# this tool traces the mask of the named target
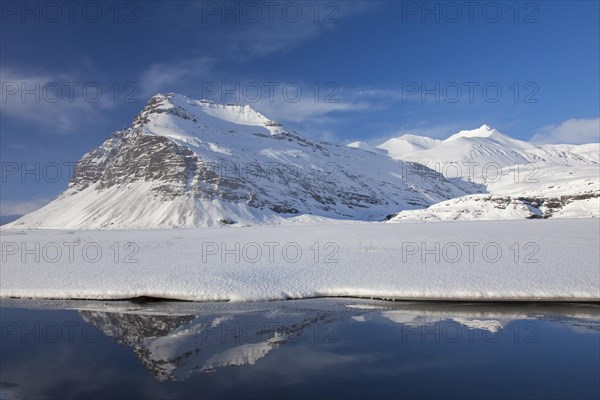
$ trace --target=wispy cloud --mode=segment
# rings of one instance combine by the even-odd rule
[[[208,57],[197,57],[172,63],[157,63],[153,64],[143,72],[138,80],[140,89],[140,94],[142,98],[149,97],[159,92],[166,92],[181,91],[186,87],[194,86],[190,82],[198,83],[210,81],[215,72],[214,71],[215,60]]]
[[[29,72],[15,69],[2,65],[0,69],[0,79],[1,83],[0,96],[2,118],[14,119],[24,124],[42,128],[59,133],[70,133],[76,131],[83,124],[92,124],[106,120],[101,111],[117,105],[113,98],[99,82],[82,80],[73,74],[60,72],[43,71]]]
[[[203,82],[224,82],[232,79],[229,67],[233,65],[239,66],[259,58],[279,57],[327,32],[334,30],[347,19],[380,8],[367,2],[354,2],[350,5],[342,2],[319,3],[317,15],[314,3],[294,3],[302,8],[301,19],[295,20],[292,11],[279,5],[272,20],[265,7],[261,22],[255,23],[243,18],[241,22],[231,22],[231,16],[225,15],[228,22],[222,23],[220,14],[205,16],[202,3],[184,2],[175,7],[156,3],[145,6],[145,20],[155,33],[165,32],[159,44],[154,43],[156,59],[132,74],[139,89],[136,93],[136,99],[144,100],[158,92],[178,92],[193,96],[198,96]],[[108,122],[106,111],[118,106],[107,86],[112,85],[105,78],[103,71],[98,70],[88,58],[75,63],[80,66],[68,71],[56,71],[45,69],[34,70],[23,65],[2,65],[1,71],[2,91],[2,118],[17,120],[25,126],[31,126],[55,133],[76,133],[82,126]],[[346,100],[338,103],[324,104],[311,104],[307,100],[297,104],[286,104],[266,108],[277,118],[290,121],[300,121],[325,115],[334,112],[361,110],[366,108],[365,101]],[[91,82],[82,77],[95,77],[93,83],[102,78],[107,85],[101,85],[104,93],[96,102],[82,95],[82,85]],[[36,88],[36,84],[40,86],[38,99],[33,95],[21,96],[22,88]],[[214,2],[224,12],[234,5],[242,7],[243,2]],[[57,83],[63,91],[56,101],[50,98],[54,96],[53,87]],[[72,97],[68,92],[67,84],[73,82],[79,84]],[[164,20],[178,20],[177,35],[173,35],[173,25]],[[15,87],[20,89],[14,94]],[[248,76],[240,77],[247,80]]]
[[[251,24],[247,26],[238,26],[234,29],[225,30],[220,26],[214,31],[205,33],[204,37],[210,34],[211,40],[208,45],[199,33],[198,42],[203,44],[202,48],[190,49],[190,54],[172,57],[168,61],[158,60],[141,73],[138,80],[140,87],[140,95],[148,97],[158,92],[185,92],[190,90],[199,91],[204,83],[231,81],[231,76],[223,78],[222,67],[234,64],[240,64],[261,57],[265,57],[273,53],[289,51],[296,46],[308,39],[317,36],[320,30],[315,24],[284,24],[267,25]]]
[[[310,2],[275,2],[265,3],[257,2],[250,4],[240,1],[222,1],[218,2],[180,2],[176,8],[169,5],[152,7],[155,20],[153,27],[169,33],[173,32],[173,26],[164,22],[178,19],[177,32],[185,32],[191,43],[197,43],[186,50],[186,55],[190,56],[190,51],[197,51],[192,56],[206,56],[227,59],[246,60],[277,53],[284,53],[303,43],[316,38],[324,32],[335,30],[337,26],[358,15],[363,15],[381,8],[383,3],[368,1],[354,1],[350,3],[338,1],[316,3]],[[171,13],[173,18],[164,18]],[[166,35],[167,40],[172,35]]]
[[[273,119],[280,121],[302,122],[327,115],[336,112],[349,112],[354,111],[367,110],[371,108],[370,104],[366,102],[342,101],[329,103],[323,102],[316,102],[312,99],[303,99],[296,102],[279,101],[271,103],[266,101],[258,103],[253,107]]]
[[[29,200],[21,201],[5,201],[3,200],[0,204],[0,216],[8,216],[23,215],[36,210],[42,207],[54,199],[52,198],[40,197]]]
[[[147,97],[157,92],[180,91],[187,93],[186,89],[198,90],[203,82],[218,80],[223,80],[223,67],[228,67],[234,64],[238,65],[269,56],[283,56],[299,46],[317,38],[324,33],[335,30],[340,23],[354,16],[378,9],[380,5],[367,2],[329,2],[324,4],[296,2],[291,10],[281,3],[271,3],[270,7],[253,2],[260,9],[262,16],[259,22],[253,22],[239,10],[244,10],[243,2],[225,2],[211,4],[211,13],[207,15],[206,5],[201,2],[192,2],[180,4],[183,9],[177,9],[178,29],[179,34],[185,33],[187,46],[185,54],[171,54],[166,58],[164,54],[140,74],[139,81],[142,95]],[[173,26],[163,24],[165,13],[174,13],[173,7],[155,8],[156,26],[152,29],[165,30],[165,40],[169,40]],[[295,19],[296,7],[300,7],[299,18]],[[173,43],[174,48],[180,47],[182,43]],[[229,14],[226,10],[236,10],[236,6],[238,11]],[[228,75],[225,79],[230,81],[232,77]],[[242,21],[233,22],[236,17]]]
[[[537,144],[544,144],[548,143],[557,144],[575,144],[596,143],[600,141],[600,118],[584,119],[578,119],[574,118],[565,121],[557,125],[549,125],[542,128],[534,134],[530,141]]]

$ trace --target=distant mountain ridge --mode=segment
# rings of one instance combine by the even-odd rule
[[[507,219],[563,217],[600,217],[600,143],[578,145],[536,145],[512,138],[486,125],[476,129],[460,131],[444,140],[440,140],[412,135],[405,135],[391,139],[373,148],[384,150],[389,157],[400,160],[417,162],[435,170],[454,182],[472,181],[485,186],[485,193],[464,196],[437,204],[421,210],[403,210],[391,220],[395,222],[418,221]]]
[[[412,135],[404,135],[397,138],[393,138],[375,147],[386,151],[389,156],[396,159],[407,160],[423,163],[444,163],[463,162],[496,163],[503,167],[515,164],[537,163],[541,165],[591,165],[598,164],[598,153],[600,153],[600,144],[596,143],[581,145],[544,145],[538,146],[527,142],[512,138],[487,125],[483,125],[477,129],[460,131],[444,140],[440,140]]]

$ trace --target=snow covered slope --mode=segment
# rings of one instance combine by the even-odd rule
[[[68,189],[50,204],[9,224],[7,228],[148,228],[193,227],[235,223],[270,223],[305,214],[341,219],[381,220],[396,210],[422,208],[442,200],[466,194],[465,188],[460,189],[435,172],[414,163],[393,160],[385,156],[343,146],[311,141],[267,118],[248,106],[216,104],[208,101],[194,100],[178,94],[158,95],[150,100],[128,129],[114,133],[99,147],[84,155],[77,165]],[[421,179],[425,175],[434,179]]]
[[[429,222],[463,220],[486,220],[554,218],[600,218],[600,199],[597,193],[594,194],[553,197],[529,197],[519,196],[515,197],[498,195],[484,194],[464,196],[435,204],[425,209],[401,211],[392,217],[388,222]]]
[[[392,138],[376,147],[376,148],[384,150],[391,157],[397,159],[403,159],[408,155],[423,150],[428,149],[438,144],[441,141],[434,139],[410,134],[406,134],[397,138]]]
[[[458,222],[430,224],[394,224],[355,222],[290,225],[259,225],[235,229],[114,230],[28,231],[0,230],[4,261],[0,265],[0,297],[113,299],[143,296],[202,301],[214,300],[253,301],[315,297],[348,296],[427,300],[600,300],[600,277],[598,269],[600,231],[597,220],[549,220]],[[213,359],[213,367],[220,365],[223,358]],[[66,243],[73,249],[71,258]]]
[[[551,153],[556,154],[574,154],[595,162],[600,162],[600,143],[589,143],[591,144],[576,145],[546,144],[541,146],[541,148]]]
[[[372,146],[365,142],[359,141],[354,141],[356,142],[352,142],[347,145],[348,147],[355,148],[375,153],[387,155],[387,151],[386,150],[375,147]]]

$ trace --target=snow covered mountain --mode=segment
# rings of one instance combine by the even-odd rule
[[[68,188],[54,201],[6,226],[10,228],[155,228],[208,226],[236,223],[271,223],[306,214],[320,217],[367,220],[382,220],[388,215],[399,210],[423,208],[440,201],[473,192],[476,185],[458,187],[433,171],[417,163],[394,160],[382,155],[338,145],[314,142],[267,118],[248,106],[218,104],[201,100],[193,100],[178,94],[156,94],[146,105],[127,129],[115,132],[99,147],[84,155],[78,163]]]
[[[68,187],[55,201],[3,227],[22,229],[75,229],[200,227],[227,224],[277,223],[328,218],[379,221],[397,214],[392,221],[415,220],[545,218],[551,216],[599,216],[600,178],[600,145],[536,145],[509,137],[486,125],[477,129],[461,131],[444,140],[411,135],[394,138],[374,147],[360,141],[345,146],[312,141],[268,118],[248,106],[219,104],[171,93],[154,95],[127,129],[115,132],[101,145],[83,156],[78,163]]]
[[[464,182],[471,181],[484,185],[483,194],[474,194],[442,202],[422,210],[404,210],[391,220],[395,221],[417,221],[538,218],[557,217],[600,217],[600,144],[570,145],[545,145],[539,146],[509,137],[484,124],[478,129],[461,131],[444,140],[439,140],[411,135],[391,139],[376,147],[385,150],[390,157],[400,160],[418,162],[437,171],[459,186]]]

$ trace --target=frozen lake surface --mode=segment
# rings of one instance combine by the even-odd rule
[[[600,301],[599,247],[600,235],[598,219],[572,220],[455,222],[428,224],[401,224],[334,222],[291,225],[159,230],[30,230],[0,230],[2,249],[0,297],[61,299],[127,299],[141,296],[192,301],[260,301],[326,297],[355,297],[406,300],[474,300],[575,301]]]

